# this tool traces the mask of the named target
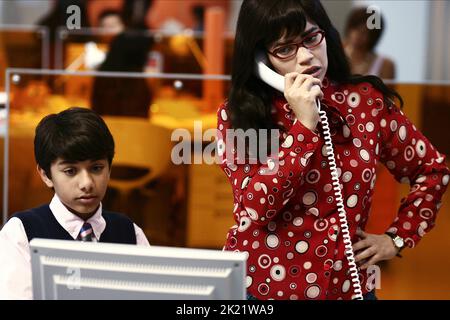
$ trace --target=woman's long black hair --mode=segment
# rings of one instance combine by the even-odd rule
[[[244,0],[240,10],[237,27],[232,65],[232,82],[228,100],[228,106],[233,128],[246,130],[251,128],[256,129],[278,129],[272,119],[271,110],[272,97],[274,90],[254,75],[254,57],[257,50],[263,50],[270,44],[279,39],[287,32],[286,38],[294,38],[303,32],[308,18],[315,22],[325,33],[327,45],[328,66],[327,75],[329,79],[341,83],[354,83],[368,82],[382,92],[385,97],[391,99],[397,97],[403,106],[403,101],[399,95],[384,84],[381,79],[375,76],[361,76],[351,75],[348,61],[343,49],[339,33],[332,24],[325,10],[319,0]]]

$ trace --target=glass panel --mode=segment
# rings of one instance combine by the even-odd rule
[[[0,91],[5,91],[5,72],[6,68],[49,68],[49,36],[48,29],[44,27],[28,26],[22,26],[0,25]]]
[[[147,161],[165,161],[164,172],[132,192],[127,192],[120,183],[112,186],[104,200],[104,206],[110,210],[127,213],[153,237],[154,243],[165,244],[184,244],[184,229],[174,230],[174,236],[168,231],[174,220],[186,223],[186,214],[173,215],[171,203],[187,210],[187,195],[182,193],[183,199],[174,199],[178,188],[186,190],[184,182],[189,173],[188,165],[175,166],[171,159],[172,147],[180,140],[170,141],[173,131],[182,129],[189,135],[188,146],[196,139],[200,141],[200,151],[202,144],[202,133],[209,129],[215,129],[217,124],[216,113],[218,107],[224,100],[230,84],[227,77],[215,77],[207,78],[196,75],[181,75],[177,78],[140,73],[107,73],[47,74],[32,69],[29,74],[24,72],[11,74],[10,81],[8,171],[8,207],[4,218],[9,217],[13,213],[38,206],[51,200],[53,191],[45,186],[36,172],[33,144],[35,129],[39,121],[46,115],[59,112],[71,106],[79,106],[94,109],[104,117],[116,141],[116,153],[113,163],[111,179],[133,181],[143,177],[154,169]],[[149,125],[157,137],[150,136],[144,139],[146,132],[140,131],[133,137],[133,127],[122,127],[113,121],[118,118],[123,119],[136,126]],[[196,121],[200,121],[200,132],[195,132]],[[146,215],[150,212],[159,212],[159,214]],[[225,215],[226,220],[232,220],[231,216]],[[131,162],[136,164],[132,166],[124,165]],[[216,166],[217,174],[221,170]]]

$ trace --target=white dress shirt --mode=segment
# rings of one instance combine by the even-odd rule
[[[19,218],[11,218],[0,231],[0,299],[32,299],[32,287],[31,260],[28,239],[23,224]],[[71,212],[66,208],[55,194],[49,206],[58,223],[70,234],[73,239],[77,238],[85,221]],[[106,222],[102,215],[102,205],[100,204],[99,208],[93,216],[86,221],[91,224],[93,231],[93,241],[98,241],[102,233],[106,227]],[[134,223],[137,245],[149,246],[149,242],[141,228]]]

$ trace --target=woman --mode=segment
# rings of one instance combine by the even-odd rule
[[[376,53],[375,48],[379,41],[383,32],[384,26],[384,19],[379,15],[381,21],[380,28],[368,29],[367,22],[374,13],[367,13],[367,8],[364,7],[360,8],[355,8],[350,14],[346,23],[345,32],[344,49],[349,59],[352,74],[371,75],[375,75],[383,79],[395,79],[395,65],[392,60]]]
[[[402,247],[399,240],[404,240],[404,246],[414,247],[433,226],[440,199],[449,181],[449,170],[444,164],[444,158],[410,122],[392,100],[399,95],[389,90],[376,76],[351,76],[339,36],[319,1],[304,0],[244,0],[239,15],[235,40],[231,89],[228,100],[218,110],[219,148],[221,166],[232,186],[234,198],[234,217],[237,223],[228,232],[225,250],[246,252],[248,256],[247,267],[247,288],[250,298],[263,299],[350,299],[355,296],[348,272],[349,265],[344,252],[344,246],[323,136],[315,101],[320,98],[322,107],[327,112],[349,226],[356,261],[359,266],[362,293],[366,299],[374,298],[366,269],[380,261],[393,259]],[[369,213],[375,180],[375,169],[378,161],[386,165],[397,180],[413,185],[411,192],[402,202],[397,218],[387,230],[391,234],[369,234],[364,232]],[[279,150],[272,150],[272,154],[278,157],[278,167],[272,175],[266,173],[272,169],[268,162],[243,162],[234,146],[229,146],[227,135],[230,129],[280,129]],[[282,95],[256,77],[253,70],[255,53],[261,50],[265,52],[272,68],[285,77],[285,90]],[[253,160],[247,152],[247,160]]]

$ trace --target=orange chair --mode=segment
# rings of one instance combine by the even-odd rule
[[[111,179],[108,185],[119,192],[119,203],[122,208],[132,190],[138,190],[145,195],[150,196],[154,194],[145,187],[159,177],[165,172],[169,165],[171,160],[171,150],[172,146],[170,130],[150,123],[148,119],[128,117],[105,116],[103,117],[115,140],[115,154],[113,162]],[[116,168],[123,168],[132,169],[142,172],[139,176],[132,175],[119,177],[114,174]]]

